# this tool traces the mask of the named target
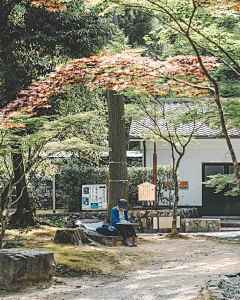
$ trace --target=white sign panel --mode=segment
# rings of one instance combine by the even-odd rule
[[[173,217],[169,216],[167,217],[153,217],[153,229],[171,229],[172,227],[172,223]],[[181,226],[181,221],[180,216],[177,216],[177,228],[180,228]]]
[[[96,184],[94,185],[83,185],[82,188],[82,209],[85,210],[102,210],[107,209],[107,188],[106,184]]]

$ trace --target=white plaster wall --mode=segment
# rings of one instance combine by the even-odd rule
[[[180,166],[179,173],[180,177],[180,181],[188,181],[188,190],[180,190],[179,192],[180,198],[179,205],[200,206],[202,205],[202,163],[217,162],[231,162],[231,158],[224,139],[199,139],[195,141],[198,144],[191,144],[187,146],[185,154],[181,161]],[[166,144],[160,142],[156,143],[157,152],[157,156],[158,164],[166,165],[170,164],[172,160],[171,155],[170,147]],[[146,142],[146,166],[152,166],[153,162],[152,156],[153,152],[153,142]],[[233,146],[237,157],[240,162],[240,139],[232,139]]]

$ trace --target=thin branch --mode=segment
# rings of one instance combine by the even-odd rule
[[[180,30],[170,24],[160,17],[153,13],[150,13],[149,10],[150,8],[139,5],[134,5],[126,4],[126,7],[135,8],[136,8],[144,12],[150,16],[154,17],[170,28],[176,31],[182,35],[187,36],[185,35],[190,33],[189,32],[190,28],[193,31],[198,34],[206,40],[217,47],[238,69],[240,67],[238,63],[234,60],[232,56],[217,43],[209,38],[201,32],[199,31],[191,25],[193,16],[196,10],[195,4],[194,3],[194,8],[190,18],[188,25],[187,22],[182,19],[179,20],[187,26],[187,30],[184,30],[184,29],[174,17],[173,19],[180,29]],[[159,11],[163,13],[166,13],[171,19],[172,15],[167,11],[154,9],[155,11]],[[223,58],[222,61],[228,66],[229,66],[225,61]],[[153,3],[156,5],[158,5],[152,1],[149,0],[148,2]],[[237,75],[238,74],[237,70],[230,68],[235,71]],[[209,51],[209,53],[213,54],[215,57],[216,55]],[[200,45],[199,45],[199,46],[203,47]]]
[[[239,76],[240,76],[240,73],[233,67],[222,58],[223,57],[218,56],[218,60],[219,60],[230,69]],[[209,49],[205,47],[201,44],[197,42],[194,43],[203,49],[214,56],[217,54],[214,53]]]
[[[191,27],[192,22],[197,8],[195,4],[194,0],[192,1],[193,5],[193,10],[189,19],[189,22],[186,33],[188,34]]]

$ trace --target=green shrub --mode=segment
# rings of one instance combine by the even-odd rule
[[[24,241],[20,240],[18,236],[14,236],[16,237],[12,239],[8,239],[4,240],[3,247],[5,249],[16,248],[25,246],[26,243]]]
[[[73,162],[69,162],[62,166],[62,172],[56,180],[57,190],[60,196],[61,202],[67,204],[69,208],[69,211],[79,211],[81,208],[82,185],[91,184],[108,184],[108,166],[103,166],[99,167],[93,166],[82,166]],[[128,167],[129,193],[129,202],[131,206],[142,204],[138,202],[138,185],[144,182],[153,182],[153,167]],[[173,198],[171,176],[171,166],[164,166],[158,165],[157,172],[157,178],[158,200],[168,204],[171,206],[171,202]],[[164,181],[170,181],[170,189],[168,192],[168,196],[165,195],[164,190]]]
[[[98,183],[103,184],[107,184],[108,178],[108,167],[103,167],[87,166],[89,167],[79,165],[76,163],[70,162],[62,166],[62,171],[58,178],[56,182],[58,192],[60,195],[61,202],[67,203],[70,211],[80,211],[81,206],[82,192],[82,185],[89,184],[96,184]]]

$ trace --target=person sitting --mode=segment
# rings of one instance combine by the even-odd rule
[[[119,230],[123,237],[125,245],[130,247],[133,246],[137,246],[136,238],[136,234],[134,229],[130,222],[129,221],[128,213],[127,212],[128,204],[126,199],[120,199],[117,206],[113,207],[111,211],[111,220],[110,225],[117,228]],[[132,237],[133,241],[133,243],[130,242],[129,237]]]

